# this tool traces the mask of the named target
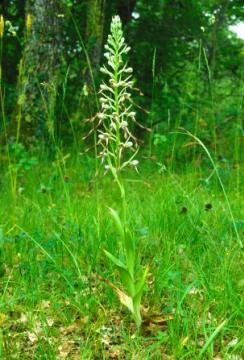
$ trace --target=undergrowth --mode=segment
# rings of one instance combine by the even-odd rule
[[[143,323],[140,335],[135,336],[135,327],[126,310],[121,306],[115,294],[99,277],[97,270],[117,284],[117,275],[113,265],[103,254],[103,248],[116,255],[118,236],[113,220],[107,210],[107,206],[119,207],[119,195],[112,179],[108,177],[97,179],[97,190],[92,179],[92,164],[90,158],[72,156],[66,160],[65,173],[61,174],[57,162],[40,161],[19,179],[17,198],[13,199],[8,183],[8,172],[1,179],[1,233],[1,300],[0,305],[1,341],[1,358],[12,359],[16,358],[27,359],[165,359],[242,359],[243,287],[242,256],[230,215],[221,189],[212,178],[207,182],[211,169],[189,169],[185,172],[173,173],[165,169],[162,173],[157,164],[145,161],[139,175],[128,171],[123,180],[127,188],[127,210],[130,228],[135,232],[142,265],[150,265],[142,311]],[[231,205],[239,235],[243,237],[243,209],[241,205],[241,192],[236,192],[232,186],[236,173],[232,171],[225,183],[225,188],[231,200]],[[99,220],[95,217],[99,205]]]

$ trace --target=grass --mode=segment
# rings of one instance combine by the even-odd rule
[[[127,311],[120,303],[113,291],[99,276],[111,279],[116,285],[120,279],[113,265],[103,254],[104,248],[119,256],[117,232],[107,207],[119,208],[119,193],[109,176],[92,181],[94,162],[88,157],[72,156],[66,159],[65,167],[54,161],[39,158],[39,164],[22,173],[18,181],[18,196],[13,199],[9,183],[9,173],[2,168],[0,211],[1,215],[0,232],[1,259],[0,342],[0,358],[7,359],[191,359],[243,359],[243,259],[227,204],[222,190],[213,177],[207,182],[210,169],[197,169],[189,165],[185,171],[159,173],[157,166],[145,159],[138,175],[128,171],[124,180],[127,192],[128,217],[131,229],[135,235],[139,252],[137,262],[149,266],[147,286],[142,302],[145,320],[139,335],[135,335],[136,328]],[[243,223],[244,213],[241,207],[243,183],[240,184],[240,192],[235,191],[236,170],[228,170],[228,176],[223,180],[240,238],[243,238]]]

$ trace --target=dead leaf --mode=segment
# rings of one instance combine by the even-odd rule
[[[66,342],[59,346],[58,348],[59,354],[59,358],[62,359],[66,359],[68,356],[72,351],[74,347],[74,341],[66,341]]]
[[[2,313],[0,313],[0,326],[2,327],[6,321],[7,317],[6,314]]]
[[[36,321],[35,321],[33,329],[34,329],[36,335],[37,334],[41,334],[42,332],[42,325],[40,321],[38,320]]]
[[[50,301],[46,300],[42,300],[44,301],[41,301],[41,305],[43,309],[48,309],[50,306]]]
[[[80,329],[80,323],[78,320],[77,322],[66,327],[61,327],[60,330],[61,334],[66,335],[68,335]]]
[[[183,145],[183,147],[190,147],[194,146],[198,144],[196,141],[191,141],[193,142],[189,142]]]
[[[159,325],[163,325],[167,323],[168,321],[173,319],[175,317],[171,314],[167,315],[159,314],[154,314],[156,315],[150,314],[152,315],[148,315],[148,316],[144,321],[145,323],[150,322]]]
[[[117,346],[112,346],[109,351],[108,353],[109,359],[119,359],[121,354],[121,349]]]
[[[29,321],[28,320],[26,314],[22,313],[21,314],[19,321],[20,323],[25,324]]]
[[[134,309],[133,302],[132,298],[125,293],[113,284],[113,283],[97,274],[97,275],[99,279],[100,280],[106,283],[117,295],[121,303],[127,307],[132,313],[134,313]]]

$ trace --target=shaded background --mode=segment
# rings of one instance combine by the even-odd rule
[[[129,57],[129,63],[133,66],[136,86],[143,93],[135,92],[135,101],[144,111],[138,109],[137,114],[140,121],[154,130],[150,140],[147,133],[135,128],[137,135],[147,144],[151,142],[156,148],[173,141],[169,133],[179,127],[184,127],[204,140],[210,148],[217,149],[220,157],[232,153],[233,147],[233,139],[238,132],[238,142],[243,137],[243,41],[230,31],[230,26],[244,21],[244,8],[241,0],[149,0],[91,0],[87,1],[31,0],[1,1],[0,10],[4,17],[5,23],[1,54],[2,70],[2,99],[1,103],[8,139],[19,137],[23,143],[34,140],[47,142],[51,132],[64,146],[77,142],[81,148],[87,145],[80,139],[89,129],[89,125],[85,125],[84,120],[97,112],[96,90],[101,78],[98,70],[103,59],[103,48],[109,29],[111,18],[114,14],[119,14],[123,22],[127,41],[132,48]],[[1,121],[1,131],[3,135],[3,121]],[[2,136],[2,142],[6,141],[6,136]],[[191,156],[191,148],[186,156]]]

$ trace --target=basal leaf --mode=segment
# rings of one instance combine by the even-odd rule
[[[113,255],[111,253],[104,249],[104,252],[107,257],[118,267],[123,269],[127,271],[126,265],[120,260]]]

